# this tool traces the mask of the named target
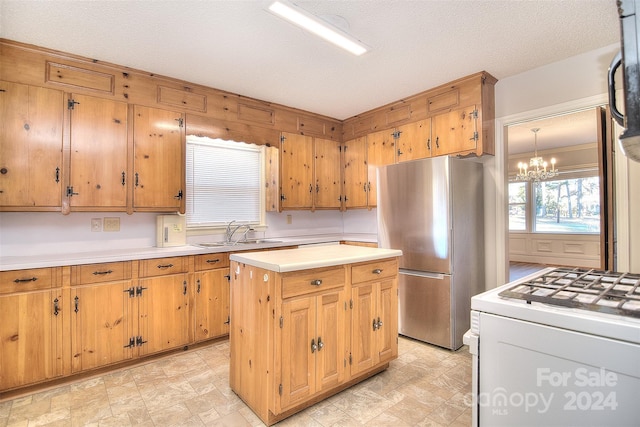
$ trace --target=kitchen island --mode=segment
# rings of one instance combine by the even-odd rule
[[[403,253],[398,250],[339,245],[301,248],[271,252],[250,252],[231,255],[230,360],[230,386],[261,419],[268,426],[388,368],[389,361],[397,357],[398,306],[397,301],[398,258]]]

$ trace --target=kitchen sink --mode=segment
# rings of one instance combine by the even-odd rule
[[[205,247],[205,248],[214,247],[221,247],[239,245],[257,244],[280,243],[282,242],[282,240],[268,239],[249,239],[236,242],[213,242],[197,243],[196,246]]]
[[[257,244],[276,243],[281,243],[282,241],[283,240],[265,239],[246,239],[248,240],[243,240],[236,243],[239,244]]]
[[[198,243],[194,245],[207,248],[210,247],[221,247],[231,245],[230,243],[222,242],[208,242],[204,243]]]

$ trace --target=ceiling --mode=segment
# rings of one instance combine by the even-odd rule
[[[54,49],[176,78],[337,118],[344,119],[469,74],[484,70],[501,79],[575,55],[619,42],[619,25],[615,0],[412,0],[295,0],[296,4],[345,30],[371,47],[371,52],[356,57],[312,36],[266,11],[269,0],[144,0],[44,1],[0,0],[0,37]]]

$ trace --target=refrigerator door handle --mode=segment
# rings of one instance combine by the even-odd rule
[[[425,272],[421,271],[407,270],[403,269],[399,269],[399,273],[402,274],[420,277],[426,277],[434,279],[442,280],[444,279],[446,275],[441,273]]]

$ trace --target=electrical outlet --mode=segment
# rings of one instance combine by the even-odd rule
[[[104,231],[107,232],[116,232],[120,231],[120,218],[118,217],[105,217],[104,220]]]
[[[102,230],[102,219],[100,218],[92,218],[91,221],[91,231],[94,232],[101,232]]]
[[[290,214],[289,213],[286,217],[286,223],[288,224],[292,224],[292,215]]]

